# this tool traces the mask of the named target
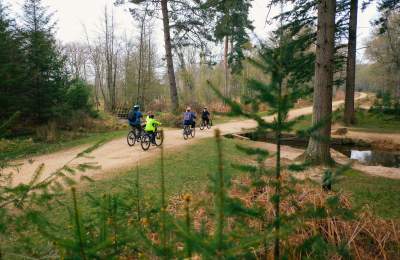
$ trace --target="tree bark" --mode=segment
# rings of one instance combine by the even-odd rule
[[[178,96],[174,67],[172,53],[172,48],[170,32],[169,18],[168,9],[168,0],[161,0],[162,17],[163,23],[164,37],[166,57],[168,73],[170,89],[170,93],[172,108],[172,112],[177,112],[179,107],[179,103]]]
[[[143,93],[142,91],[143,98],[142,103],[143,101],[143,108],[145,105],[146,89],[151,86],[152,74],[152,48],[151,39],[152,31],[151,33],[151,28],[149,25],[148,32],[148,42],[147,63],[147,81],[143,88]]]
[[[317,35],[316,58],[315,72],[312,125],[322,125],[311,135],[305,155],[307,160],[317,164],[330,164],[332,161],[330,153],[331,120],[332,108],[332,97],[334,54],[335,15],[336,4],[336,0],[320,0],[318,4],[318,22]]]
[[[143,18],[141,22],[140,45],[139,43],[139,61],[138,70],[137,89],[137,95],[136,104],[141,104],[139,105],[143,106],[142,101],[144,97],[143,96],[141,91],[143,87],[142,84],[143,82],[142,77],[143,57],[144,40],[145,26],[145,18]]]
[[[350,7],[349,33],[348,46],[348,52],[346,74],[346,91],[345,100],[344,121],[345,125],[350,125],[355,123],[355,104],[354,100],[355,92],[355,80],[356,58],[356,51],[357,29],[357,20],[358,4],[358,0],[351,0]]]
[[[229,93],[229,70],[228,57],[229,45],[229,41],[228,36],[225,36],[224,45],[224,68],[225,78],[224,93],[225,97],[227,97]]]
[[[110,112],[114,111],[116,102],[115,95],[115,89],[114,74],[113,76],[114,70],[113,62],[114,54],[114,42],[115,38],[114,33],[114,16],[113,12],[110,18],[106,7],[105,6],[104,16],[104,20],[105,32],[104,30],[105,38],[105,48],[106,70],[106,76],[108,96],[108,103],[105,99],[105,106],[106,110]]]

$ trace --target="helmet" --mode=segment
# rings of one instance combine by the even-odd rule
[[[138,105],[134,105],[133,108],[135,109],[139,109],[141,107]]]
[[[202,108],[206,110],[207,110],[207,107]]]

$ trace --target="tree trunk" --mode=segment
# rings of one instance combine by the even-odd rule
[[[140,45],[139,43],[139,63],[138,68],[137,91],[137,95],[136,104],[141,104],[139,105],[143,106],[142,102],[143,98],[142,91],[142,84],[143,82],[142,77],[143,57],[144,39],[145,23],[145,18],[143,18],[141,22]]]
[[[143,106],[145,106],[146,98],[145,100],[146,94],[146,89],[150,87],[151,86],[152,74],[152,48],[151,39],[152,31],[151,33],[151,28],[149,25],[148,32],[148,47],[147,60],[147,81],[143,89],[143,98],[142,103],[143,101]]]
[[[195,102],[195,100],[194,85],[192,75],[191,75],[189,70],[188,70],[184,55],[183,50],[179,48],[176,48],[175,50],[178,56],[182,79],[183,79],[185,98],[189,97],[190,104]],[[189,100],[184,100],[187,101]]]
[[[170,89],[170,95],[171,99],[172,109],[173,113],[178,111],[179,104],[178,95],[175,76],[174,69],[172,53],[172,49],[170,31],[169,19],[168,8],[168,0],[161,0],[161,4],[163,24],[164,36],[165,48],[167,65],[169,81]]]
[[[227,97],[229,92],[229,72],[228,57],[229,45],[229,41],[228,36],[225,36],[224,45],[224,68],[225,78],[224,93],[225,97]]]
[[[356,58],[356,51],[357,29],[357,20],[358,4],[358,0],[351,0],[350,14],[349,27],[348,52],[346,74],[346,92],[345,99],[344,122],[347,126],[355,123],[355,106],[354,102],[355,90],[355,80]]]
[[[322,124],[313,134],[310,138],[305,155],[307,160],[317,164],[331,164],[330,145],[331,125],[332,103],[333,70],[334,60],[334,45],[335,23],[335,12],[336,0],[321,0],[318,4],[318,23],[317,34],[316,57],[314,86],[313,109],[312,125],[318,125]]]

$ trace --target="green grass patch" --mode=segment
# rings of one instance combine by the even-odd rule
[[[400,197],[400,180],[386,178],[367,175],[357,171],[351,170],[346,173],[341,181],[336,187],[352,194],[352,201],[353,205],[357,210],[367,205],[369,206],[374,214],[380,217],[390,219],[396,219],[400,218],[400,209],[399,205]]]
[[[180,151],[170,152],[165,152],[165,162],[164,160],[166,193],[167,197],[179,194],[192,193],[205,190],[209,182],[209,175],[214,175],[217,169],[217,162],[216,145],[213,138],[199,140],[195,145],[189,146]],[[152,159],[139,167],[140,181],[142,190],[144,191],[144,196],[149,198],[160,196],[160,158],[158,154]],[[97,181],[89,185],[87,191],[94,194],[113,193],[118,193],[126,189],[128,185],[133,185],[136,179],[136,168],[127,172],[119,174],[115,177]],[[231,163],[242,155],[235,147],[235,141],[227,139],[223,139],[223,145],[225,166],[226,172],[233,173],[238,173],[231,167]]]
[[[209,176],[214,174],[217,168],[216,145],[213,138],[199,140],[196,145],[192,145],[180,151],[166,153],[165,167],[166,185],[167,197],[187,193],[194,193],[205,190],[209,184]],[[377,216],[384,218],[400,218],[400,207],[398,207],[398,201],[400,201],[400,180],[396,180],[379,177],[370,176],[356,171],[348,171],[336,187],[350,193],[352,197],[352,201],[355,208],[361,208],[367,204]],[[146,162],[139,167],[140,179],[144,197],[157,199],[160,195],[160,166],[159,157],[158,155],[150,161]],[[94,182],[88,186],[86,191],[92,194],[96,194],[117,193],[122,192],[132,185],[136,179],[136,169],[120,174],[115,177]],[[236,175],[240,173],[231,167],[231,163],[240,161],[244,155],[236,149],[235,145],[241,141],[229,139],[223,139],[223,143],[225,166],[226,172]]]
[[[400,133],[400,121],[398,116],[397,118],[393,115],[373,113],[366,110],[359,109],[356,113],[356,123],[353,127],[364,131],[379,132],[395,132]]]
[[[199,140],[194,144],[177,151],[166,151],[164,164],[165,168],[166,198],[181,194],[190,193],[194,196],[201,196],[200,192],[206,190],[210,183],[209,178],[217,172],[217,163],[216,144],[213,138]],[[338,190],[343,190],[349,193],[355,209],[359,209],[368,204],[375,215],[384,218],[400,218],[400,210],[398,203],[400,196],[400,180],[394,180],[370,176],[354,171],[348,171],[334,188]],[[100,202],[104,195],[114,194],[118,199],[128,203],[130,208],[135,206],[135,195],[128,190],[135,190],[135,184],[137,172],[136,168],[128,171],[84,185],[80,186],[78,190],[78,205],[81,215],[87,219],[98,217],[99,207],[94,206],[92,198]],[[152,158],[139,165],[139,172],[142,201],[146,208],[155,208],[159,205],[161,196],[160,183],[160,162],[159,153]],[[245,156],[235,148],[237,143],[245,144],[250,142],[227,139],[223,139],[224,170],[232,176],[237,176],[241,173],[231,167],[232,162],[239,163]],[[67,209],[55,203],[46,213],[49,219],[63,230],[71,232],[71,226]],[[27,226],[27,235],[34,238],[33,244],[36,252],[46,252],[48,245],[32,226]],[[10,237],[10,241],[6,241],[4,247],[12,252],[16,249],[23,251],[24,241],[14,241]],[[60,198],[61,203],[71,208],[71,197],[69,193],[66,197]],[[149,216],[154,213],[148,212]]]
[[[101,140],[106,140],[106,141],[126,135],[127,130],[122,130],[118,131],[114,131],[98,133],[91,133],[83,134],[73,139],[69,138],[60,138],[59,141],[50,143],[46,142],[36,141],[31,138],[25,138],[3,139],[0,140],[0,161],[3,161],[19,159],[29,156],[51,153],[63,149],[68,148],[85,144],[95,143]]]
[[[213,138],[199,140],[193,145],[188,146],[177,151],[166,151],[164,164],[165,172],[166,198],[181,194],[190,193],[196,196],[199,192],[207,190],[210,184],[210,176],[214,176],[217,169],[217,163],[216,144]],[[366,205],[370,206],[372,210],[377,216],[385,218],[400,218],[400,210],[398,203],[400,196],[400,180],[394,180],[370,176],[354,171],[348,171],[343,178],[334,188],[350,193],[354,208],[359,209]],[[84,214],[91,214],[92,209],[91,200],[86,194],[99,198],[107,194],[122,194],[127,197],[129,189],[134,189],[136,178],[136,168],[91,183],[78,188],[79,205]],[[158,153],[152,158],[143,162],[139,167],[140,185],[145,202],[158,206],[160,199],[160,158]],[[244,158],[242,153],[235,148],[236,144],[246,142],[223,138],[224,171],[232,176],[239,176],[240,172],[232,168],[231,164],[240,162]],[[51,216],[64,224],[67,219],[67,212],[63,209],[51,210]],[[63,199],[65,203],[70,204],[71,197],[67,196]]]
[[[350,127],[350,129],[357,131],[385,133],[400,133],[400,120],[392,115],[380,114],[372,113],[366,110],[358,109],[356,112],[356,124]],[[306,115],[294,126],[294,130],[303,130],[311,126],[312,119],[312,115]],[[343,121],[343,110],[339,110],[335,112],[335,122],[341,124]]]
[[[312,117],[311,113],[310,115],[306,115],[302,117],[302,118],[298,120],[298,122],[294,125],[293,130],[298,131],[305,130],[311,127]]]

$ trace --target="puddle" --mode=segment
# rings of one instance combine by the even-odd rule
[[[361,151],[357,150],[351,150],[350,153],[350,158],[358,161],[366,165],[371,165],[375,166],[379,165],[383,166],[388,167],[400,168],[400,153],[391,152],[374,150]]]
[[[356,160],[363,164],[371,166],[380,166],[396,168],[400,168],[400,152],[387,151],[377,150],[371,149],[371,146],[367,143],[355,143],[354,140],[348,139],[332,138],[331,148],[345,155],[351,159]],[[308,141],[307,139],[302,139],[290,134],[284,134],[282,140],[282,144],[285,145],[296,148],[304,149],[307,147]],[[275,143],[275,139],[271,136],[260,136],[256,133],[248,133],[241,135],[251,139],[255,141],[262,141],[271,143]]]

